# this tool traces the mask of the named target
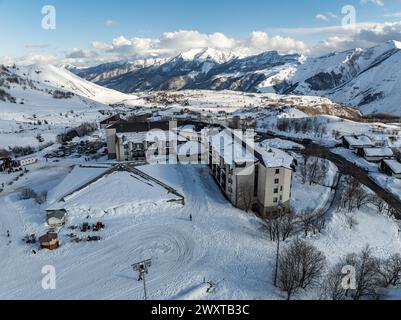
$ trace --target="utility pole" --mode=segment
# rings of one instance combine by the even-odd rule
[[[280,246],[280,234],[278,234],[277,243],[276,261],[275,272],[274,282],[274,286],[277,287],[278,275],[279,262]]]
[[[277,231],[277,242],[276,261],[275,271],[274,282],[274,286],[277,287],[278,277],[279,262],[280,254],[280,239],[281,235],[278,229]],[[280,214],[280,218],[282,216],[284,212],[284,208],[280,200],[278,207],[279,207]]]
[[[134,270],[134,271],[139,272],[139,276],[138,281],[143,281],[144,287],[144,299],[147,300],[148,300],[146,284],[146,274],[148,274],[148,271],[152,264],[152,262],[150,258],[149,260],[145,260],[134,264],[132,266]]]

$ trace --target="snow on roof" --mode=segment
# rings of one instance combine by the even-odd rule
[[[127,143],[131,142],[134,143],[142,143],[145,141],[147,132],[129,132],[125,133],[118,133],[116,134],[119,139],[122,139],[124,144]]]
[[[139,205],[145,203],[153,203],[161,201],[163,202],[173,200],[178,200],[179,196],[171,192],[165,187],[155,181],[133,172],[121,170],[116,170],[99,177],[100,178],[86,186],[74,190],[69,194],[63,197],[63,200],[53,205],[53,207],[63,208],[68,211],[80,210],[89,211],[96,213],[105,212],[109,210],[128,205]]]
[[[203,154],[206,152],[206,149],[204,145],[198,142],[194,141],[190,141],[178,147],[178,154],[179,156],[183,156]]]
[[[257,161],[257,160],[252,149],[246,147],[244,143],[242,143],[239,137],[234,137],[234,135],[224,131],[216,135],[209,137],[209,142],[213,149],[219,153],[220,157],[223,157],[225,162],[228,164],[238,163],[253,162]]]
[[[173,141],[175,138],[178,141],[187,141],[185,138],[181,137],[172,131],[152,130],[145,132],[135,132],[117,133],[117,137],[122,139],[124,144],[129,142],[136,143],[142,143],[146,141],[148,142],[165,141]]]
[[[17,162],[18,161],[29,159],[37,159],[37,156],[35,155],[26,155],[28,156],[24,156],[16,158]]]
[[[393,152],[390,148],[384,147],[386,148],[365,148],[363,149],[366,156],[371,157],[391,157],[395,154]]]
[[[48,202],[53,203],[59,200],[63,196],[68,193],[71,192],[80,186],[88,182],[103,173],[110,169],[110,166],[104,167],[95,167],[97,168],[90,167],[86,167],[76,166],[64,179],[62,182],[49,192],[48,197]]]
[[[184,125],[186,126],[182,126],[178,128],[178,131],[186,132],[193,133],[191,132],[196,132],[195,127],[194,125]]]
[[[368,137],[364,135],[352,135],[348,136],[344,136],[344,138],[350,145],[351,146],[372,146],[374,145],[371,139]]]
[[[292,157],[287,153],[281,150],[273,148],[270,147],[262,144],[257,144],[259,145],[255,146],[255,151],[260,154],[264,162],[266,167],[269,168],[283,167],[291,169],[291,167],[294,161],[293,157]]]
[[[272,139],[264,140],[262,143],[263,146],[268,147],[280,149],[286,149],[291,150],[289,149],[297,150],[301,150],[306,148],[302,145],[288,140],[284,140],[277,138]]]
[[[396,160],[384,160],[385,164],[396,174],[401,174],[401,163]]]

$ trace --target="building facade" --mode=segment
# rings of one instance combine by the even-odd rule
[[[261,145],[253,146],[248,145],[234,135],[231,136],[225,133],[211,137],[212,141],[209,146],[209,166],[210,172],[225,195],[231,202],[234,206],[247,211],[251,209],[258,212],[262,217],[270,217],[279,215],[290,211],[290,205],[292,185],[293,165],[293,158],[281,150],[265,147]]]

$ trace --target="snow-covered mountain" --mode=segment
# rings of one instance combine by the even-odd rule
[[[254,56],[240,57],[230,52],[225,52],[209,48],[189,50],[167,61],[160,61],[149,65],[133,64],[124,63],[108,64],[89,69],[73,70],[76,74],[106,87],[127,93],[146,91],[196,89],[221,90],[323,96],[331,99],[336,102],[351,105],[366,113],[389,113],[401,115],[401,57],[401,42],[390,41],[374,47],[366,49],[356,49],[328,54],[324,56],[306,58],[298,54],[282,55],[275,51],[267,52]]]
[[[285,93],[324,96],[340,103],[351,104],[365,113],[389,113],[401,115],[401,42],[392,41],[367,49],[356,49],[338,53],[333,53],[322,57],[307,59],[304,64],[300,65],[292,77],[284,84],[280,92]]]
[[[222,90],[226,89],[242,91],[257,92],[259,84],[264,83],[264,87],[271,85],[271,92],[274,92],[273,87],[289,77],[303,60],[302,56],[296,54],[292,55],[281,55],[275,51],[263,53],[256,56],[240,57],[232,53],[208,48],[190,50],[179,55],[160,65],[155,65],[126,73],[104,81],[100,84],[113,89],[128,93],[143,91],[164,90],[203,89]]]
[[[81,68],[71,65],[64,66],[66,69],[82,78],[100,85],[106,85],[109,79],[131,72],[136,71],[140,69],[165,63],[168,59],[158,59],[148,58],[150,59],[136,60],[132,62],[126,61],[120,61],[102,64],[97,66],[86,68]]]
[[[66,103],[71,99],[77,99],[86,103],[90,101],[101,104],[108,104],[127,99],[132,99],[132,96],[100,86],[75,75],[65,69],[49,65],[37,64],[38,65],[8,67],[2,66],[0,76],[0,89],[6,94],[14,99],[8,99],[8,102],[14,101],[18,103],[40,105],[44,102],[55,105],[55,100],[64,100],[64,105],[80,105],[76,101],[73,103]]]

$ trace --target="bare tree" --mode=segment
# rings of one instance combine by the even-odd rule
[[[300,216],[300,220],[304,229],[305,237],[307,237],[309,233],[309,231],[313,231],[313,223],[315,218],[313,209],[309,207],[305,209],[304,209],[301,214]]]
[[[290,214],[284,214],[277,217],[272,217],[266,220],[267,231],[268,231],[271,241],[275,241],[279,240],[279,237],[283,241],[287,240],[292,234],[294,230],[295,226],[294,218],[293,214],[289,213]]]
[[[332,301],[346,300],[348,299],[347,294],[347,290],[343,288],[343,283],[344,275],[342,271],[344,265],[341,263],[339,263],[330,269],[321,285],[320,291],[321,299],[326,300],[334,300]]]
[[[358,222],[355,217],[355,212],[351,211],[351,212],[346,211],[348,212],[344,212],[344,216],[346,220],[347,225],[348,225],[351,230],[356,226],[358,225]]]
[[[281,236],[282,240],[283,241],[287,240],[292,234],[294,230],[295,225],[294,224],[294,215],[291,213],[287,214],[284,214],[278,218],[279,230],[279,236]]]
[[[321,233],[324,228],[325,228],[326,224],[326,220],[325,211],[324,209],[319,209],[315,214],[315,219],[314,219],[312,224],[314,231],[315,235],[317,233]]]
[[[301,289],[307,289],[309,286],[314,285],[321,275],[326,265],[326,260],[324,254],[316,249],[314,246],[310,245],[303,241],[297,239],[286,249],[285,249],[280,256],[278,280],[278,284],[281,289],[287,293],[287,300],[290,300],[293,295]]]
[[[378,273],[380,277],[379,283],[380,281],[381,286],[386,287],[393,286],[397,286],[401,284],[401,254],[394,254],[389,258],[385,260],[380,261],[378,269]]]
[[[351,176],[348,176],[344,182],[343,189],[341,195],[341,199],[339,203],[339,208],[351,212],[357,209],[360,209],[364,205],[368,204],[372,201],[372,197],[367,192],[365,188],[360,184],[358,180]]]
[[[379,285],[378,268],[378,260],[371,255],[371,250],[368,245],[358,254],[353,254],[349,255],[345,258],[344,265],[349,265],[354,267],[356,272],[356,277],[355,288],[351,294],[352,299],[359,300],[364,297],[377,297],[377,293],[376,290]]]
[[[378,197],[373,197],[371,203],[377,208],[377,212],[380,214],[384,214],[387,210],[388,208],[388,204],[382,199]]]
[[[252,208],[254,201],[254,189],[252,185],[244,183],[245,184],[240,184],[239,189],[237,192],[238,201],[240,205],[246,212],[249,212]]]
[[[379,270],[379,260],[372,255],[369,247],[365,247],[359,254],[351,254],[341,259],[340,262],[330,269],[325,278],[321,287],[321,299],[338,300],[359,300],[363,298],[378,298],[377,288],[381,287],[384,282],[388,283],[395,279],[399,279],[398,257],[393,257],[393,261],[388,260],[388,266],[381,271],[384,275],[380,275]],[[347,266],[355,268],[354,288],[344,287],[345,274],[343,272],[343,268]]]

